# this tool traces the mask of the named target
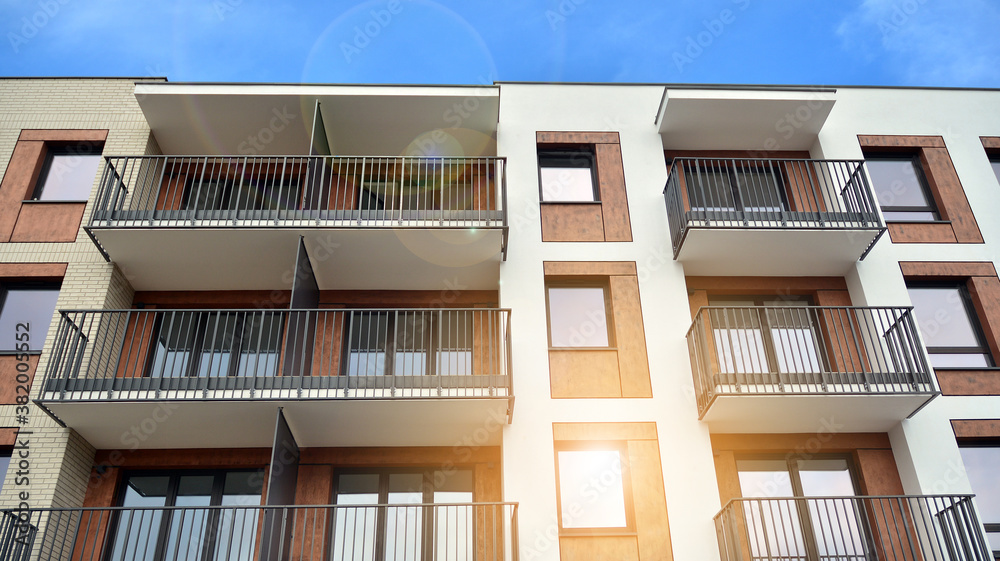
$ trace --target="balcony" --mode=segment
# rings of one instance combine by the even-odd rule
[[[664,193],[675,260],[683,263],[687,275],[843,276],[853,264],[864,257],[885,230],[861,161],[824,160],[724,159],[676,158],[672,164]]]
[[[831,423],[843,431],[885,432],[917,410],[937,394],[917,333],[911,308],[786,306],[720,307],[701,307],[687,335],[700,418],[716,432],[764,432],[768,433],[811,432]]]
[[[73,428],[100,450],[121,447],[123,427],[151,427],[143,433],[143,448],[271,447],[277,407],[281,407],[301,446],[450,446],[473,432],[486,434],[486,445],[499,444],[500,427],[508,421],[513,404],[510,364],[509,310],[494,309],[264,310],[133,310],[62,311],[38,403],[66,425]],[[162,423],[168,423],[171,430],[155,430]]]
[[[715,518],[722,561],[864,561],[887,560],[986,561],[993,558],[987,545],[970,495],[878,496],[736,499],[729,502]]]
[[[478,289],[496,289],[500,261],[506,256],[507,231],[505,158],[470,158],[282,156],[264,157],[223,156],[109,156],[86,231],[106,258],[123,268],[136,290],[251,290],[288,289],[301,235],[308,250],[320,289],[444,289],[450,285]]]
[[[304,561],[333,559],[396,560],[417,561],[421,559],[499,561],[517,561],[517,503],[458,503],[444,504],[287,506],[279,507],[247,506],[197,507],[43,509],[0,511],[0,555],[4,560],[72,561],[83,560],[130,561],[140,559],[167,559],[174,561],[293,559]]]

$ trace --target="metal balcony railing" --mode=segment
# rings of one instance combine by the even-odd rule
[[[690,228],[767,229],[859,229],[884,231],[885,227],[879,216],[876,201],[864,170],[863,161],[837,160],[737,159],[674,158],[664,192],[675,259]]]
[[[744,498],[731,500],[715,518],[722,561],[993,561],[970,495],[935,495],[930,496],[875,496],[784,498]]]
[[[498,228],[507,231],[505,158],[270,156],[109,156],[87,229],[114,228],[349,227],[368,228]]]
[[[495,397],[512,397],[510,362],[509,309],[465,309],[211,310],[121,310],[61,311],[49,364],[46,370],[41,401],[139,400],[158,399],[249,399]]]
[[[699,412],[702,417],[718,395],[746,395],[890,394],[929,393],[934,391],[931,373],[918,338],[911,307],[881,307],[758,306],[750,307],[725,307],[709,306],[699,310],[687,335]]]
[[[340,505],[264,507],[256,506],[40,509],[0,511],[0,559],[7,561],[134,561],[138,560],[201,561],[243,561],[281,559],[311,560],[486,561],[517,561],[517,503],[458,503],[454,504]]]

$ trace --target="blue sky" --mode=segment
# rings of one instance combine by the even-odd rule
[[[1000,1],[994,0],[579,0],[439,0],[306,1],[194,0],[147,2],[133,0],[0,0],[0,26],[6,38],[0,49],[0,76],[166,76],[172,81],[477,84],[496,81],[643,82],[949,86],[1000,87]]]

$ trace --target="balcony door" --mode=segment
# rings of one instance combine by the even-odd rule
[[[429,561],[439,559],[472,561],[475,542],[474,530],[473,479],[471,471],[379,470],[350,470],[336,475],[334,498],[334,514],[331,559],[357,561]]]
[[[125,509],[115,512],[111,525],[112,531],[105,561],[129,561],[141,559],[148,561],[249,561],[255,558],[259,508],[260,503],[263,474],[260,470],[240,471],[132,473],[126,476],[118,503]]]
[[[283,316],[280,312],[254,311],[169,311],[158,315],[146,374],[152,378],[215,377],[238,376],[249,377],[276,377],[279,364],[283,330]]]
[[[256,177],[252,176],[232,178],[203,176],[199,174],[194,176],[186,183],[182,200],[182,208],[193,213],[198,218],[217,218],[228,217],[236,211],[241,218],[262,218],[253,214],[267,211],[294,210],[298,208],[301,197],[301,187],[297,178]],[[257,170],[258,174],[266,170]]]
[[[350,313],[345,335],[345,374],[355,376],[373,376],[472,375],[473,353],[473,312],[460,310],[427,310],[354,311]]]
[[[708,313],[723,383],[776,384],[818,381],[818,374],[824,372],[824,349],[820,343],[818,319],[810,307],[813,301],[806,297],[786,297],[781,299],[748,296],[710,298]]]
[[[695,162],[684,162],[686,168],[684,172],[691,204],[691,210],[704,213],[706,217],[724,220],[742,219],[753,220],[757,217],[769,220],[789,209],[779,162],[744,160],[699,160]]]
[[[850,460],[846,457],[814,455],[806,459],[788,456],[778,458],[762,456],[736,459],[741,495],[748,500],[743,503],[746,532],[751,558],[755,561],[866,561],[875,559],[864,513],[853,498],[859,495]]]

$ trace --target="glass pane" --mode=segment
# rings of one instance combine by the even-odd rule
[[[407,561],[420,559],[422,543],[423,509],[418,506],[389,506],[386,513],[385,558],[389,560]],[[393,505],[420,505],[423,501],[423,473],[413,474],[389,474],[388,504]]]
[[[764,498],[771,497],[790,497],[794,495],[787,464],[784,460],[771,460],[737,460],[737,465],[742,497]]]
[[[991,164],[993,170],[997,178],[998,182],[1000,182],[1000,161],[992,161]],[[993,549],[997,549],[999,548],[995,548]]]
[[[591,202],[595,200],[592,172],[591,167],[556,167],[542,166],[540,170],[542,189],[542,200],[550,202]]]
[[[937,219],[935,213],[931,212],[907,211],[883,211],[884,218],[888,221],[933,221]]]
[[[997,473],[1000,468],[1000,447],[961,447],[960,450],[967,475],[973,491],[976,495],[976,503],[981,514],[983,523],[1000,523],[1000,478]]]
[[[689,175],[686,178],[689,193],[691,197],[692,210],[713,211],[735,211],[736,205],[733,194],[731,178],[727,170],[694,169],[688,171]]]
[[[80,154],[65,153],[52,155],[51,164],[45,177],[39,200],[54,200],[85,201],[89,199],[90,192],[95,180],[102,158],[101,154]]]
[[[805,559],[805,548],[798,507],[795,501],[770,499],[774,497],[790,497],[794,495],[790,476],[785,459],[766,460],[736,460],[742,497],[755,499],[743,503],[744,515],[752,557],[756,559],[762,558],[779,559]]]
[[[2,489],[3,485],[6,475],[11,459],[11,454],[8,450],[4,452],[0,452],[0,489]]]
[[[562,527],[567,528],[622,528],[627,526],[621,458],[617,450],[563,450],[558,452],[559,485]]]
[[[439,316],[440,328],[437,332],[440,339],[437,361],[437,375],[472,375],[473,323],[473,312],[457,311],[442,311]],[[481,315],[481,319],[487,319],[489,315]],[[488,330],[488,326],[483,326]]]
[[[353,505],[346,508],[337,508],[334,513],[334,527],[332,560],[374,561],[375,551],[375,536],[379,508],[365,505],[376,505],[379,501],[379,476],[375,474],[346,474],[338,476],[338,487],[336,501],[336,505]]]
[[[348,375],[381,375],[385,373],[385,364],[390,316],[389,312],[356,312],[351,315],[349,342]]]
[[[717,353],[722,373],[730,374],[753,373],[762,373],[769,372],[762,332],[758,329],[713,329]]]
[[[206,315],[204,328],[198,360],[198,370],[197,375],[201,377],[217,377],[229,375],[236,334],[240,318],[238,313],[221,312]]]
[[[932,206],[925,193],[914,160],[909,158],[901,159],[891,159],[867,158],[866,164],[880,205],[884,207],[911,207],[924,208]]]
[[[0,332],[3,336],[0,342],[0,350],[11,351],[16,350],[19,343],[27,341],[30,351],[39,351],[43,348],[48,329],[52,321],[59,293],[58,288],[16,288],[7,290],[0,313]],[[15,337],[22,337],[25,341],[18,341]],[[17,324],[26,324],[19,328]],[[23,337],[27,332],[27,339]]]
[[[914,316],[918,324],[925,343],[929,347],[979,347],[979,342],[959,287],[909,287],[908,291],[914,310]]]
[[[186,210],[216,210],[225,208],[227,203],[226,198],[226,184],[223,180],[207,179],[201,181],[199,177],[189,186],[186,204]]]
[[[816,499],[808,503],[813,533],[820,555],[835,558],[864,558],[864,544],[861,514],[855,501],[844,499]],[[857,495],[846,459],[825,459],[821,460],[796,460],[804,497],[851,497]]]
[[[780,212],[783,207],[780,183],[772,170],[768,169],[756,169],[752,170],[739,170],[733,173],[736,179],[741,204],[744,210],[776,212]]]
[[[433,559],[463,561],[473,559],[474,529],[474,516],[480,519],[486,532],[502,526],[500,507],[486,506],[475,507],[465,504],[452,504],[448,506],[437,506],[434,511],[435,555]],[[471,503],[473,499],[473,479],[471,470],[433,473],[434,488],[433,499],[434,504],[451,503]]]
[[[214,559],[221,561],[248,561],[254,558],[256,534],[260,510],[256,508],[235,508],[230,510],[219,510],[219,519],[217,524],[219,538],[216,543]],[[227,472],[224,485],[222,505],[231,506],[250,507],[260,505],[263,480],[263,471]]]
[[[244,317],[242,334],[237,346],[239,354],[239,361],[237,369],[237,376],[254,376],[269,377],[277,375],[279,366],[282,337],[283,318],[281,314],[273,313],[254,313]]]
[[[851,475],[847,459],[826,459],[814,460],[796,460],[804,496],[838,496],[848,497],[857,495]]]
[[[820,364],[815,336],[811,329],[797,329],[785,328],[770,330],[779,372],[786,373],[817,373],[821,372]]]
[[[153,559],[157,548],[157,542],[163,514],[163,510],[123,510],[118,517],[110,561],[117,561],[127,559]],[[127,480],[122,506],[127,507],[162,507],[166,505],[169,476],[132,476]]]
[[[604,289],[599,287],[562,287],[548,289],[551,347],[607,347],[609,343]]]
[[[394,321],[395,325],[392,349],[393,353],[393,374],[398,376],[409,375],[426,375],[430,332],[433,312],[427,312],[409,312],[395,314]]]
[[[980,353],[939,353],[935,352],[929,354],[931,365],[936,368],[981,368],[990,366],[989,355]]]
[[[207,525],[209,513],[207,509],[195,507],[205,507],[211,505],[211,497],[215,476],[209,475],[179,476],[175,506],[189,508],[174,510],[168,514],[170,519],[166,545],[166,559],[182,561],[200,561],[203,553],[204,547],[209,537],[209,529]]]
[[[154,344],[153,355],[150,366],[150,377],[164,377],[171,378],[187,376],[190,361],[193,354],[198,315],[193,312],[170,312],[160,317],[160,324]]]

